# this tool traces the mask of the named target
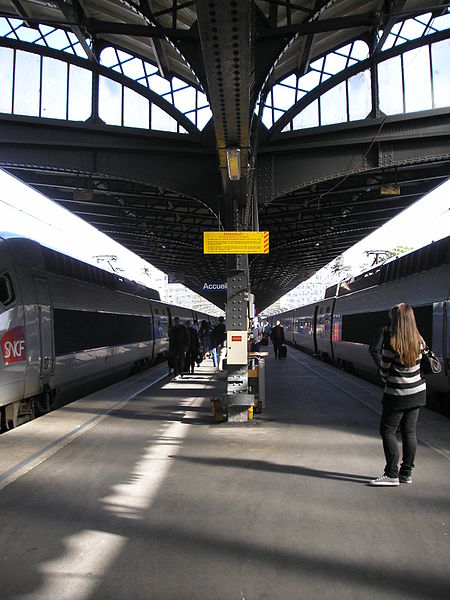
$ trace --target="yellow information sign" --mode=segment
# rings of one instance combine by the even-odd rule
[[[269,254],[269,232],[241,231],[219,231],[217,232],[204,232],[204,254]]]

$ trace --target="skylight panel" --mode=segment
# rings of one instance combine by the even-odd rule
[[[273,102],[275,107],[284,111],[288,110],[295,103],[296,99],[296,90],[290,87],[287,87],[283,85],[275,85],[272,91],[273,95]]]
[[[133,90],[124,87],[124,126],[145,129],[149,129],[149,114],[150,104],[148,100]]]
[[[293,87],[295,90],[297,83],[297,77],[295,74],[291,74],[280,82],[281,85]]]
[[[156,93],[162,96],[170,93],[171,89],[170,82],[163,78],[158,75],[153,75],[148,79],[150,89]],[[168,98],[169,102],[172,100]]]
[[[437,30],[438,31],[442,31],[450,28],[450,12],[445,15],[433,19],[432,24],[432,28]],[[429,31],[426,32],[429,33]]]
[[[369,48],[367,44],[361,40],[356,40],[353,44],[352,49],[350,53],[350,57],[358,61],[366,60],[369,56]]]
[[[92,108],[91,104],[92,100],[92,71],[74,65],[70,65],[69,74],[68,119],[78,121],[85,121],[90,117]]]
[[[323,66],[325,58],[323,57],[319,59],[314,61],[315,62],[310,63],[310,68],[311,70],[322,71]]]
[[[304,90],[308,92],[315,88],[320,82],[320,72],[315,71],[311,71],[303,76],[299,79],[298,85],[299,89]]]
[[[196,90],[190,86],[189,86],[174,92],[174,104],[177,109],[181,112],[185,112],[195,110],[196,100]]]
[[[145,73],[142,60],[135,58],[126,62],[122,65],[123,69],[124,75],[136,81],[140,80],[145,79]]]
[[[267,107],[264,107],[262,115],[262,119],[261,119],[263,123],[268,129],[272,127],[273,123],[272,114],[272,109]]]
[[[13,70],[13,49],[5,48],[0,47],[0,88],[2,92],[0,95],[0,112],[9,114],[12,112]]]
[[[407,40],[413,40],[419,38],[423,36],[425,32],[426,26],[418,21],[414,19],[409,19],[405,21],[401,30],[401,36]]]
[[[293,129],[302,129],[316,127],[319,125],[318,100],[316,100],[310,104],[303,110],[293,118]]]
[[[113,48],[109,47],[106,47],[101,53],[100,59],[100,63],[104,66],[109,68],[114,66],[118,64],[118,62],[116,52]]]
[[[20,40],[26,42],[30,43],[34,43],[42,37],[39,31],[23,26],[21,26],[15,30]]]
[[[207,107],[201,108],[197,111],[197,126],[200,131],[202,131],[206,125],[210,120],[212,116],[212,113],[208,105]]]
[[[177,132],[178,126],[177,121],[156,105],[152,103],[151,108],[151,128],[155,130],[159,130],[171,132]]]

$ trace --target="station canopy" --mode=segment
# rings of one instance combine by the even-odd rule
[[[436,0],[127,0],[0,0],[0,166],[91,224],[160,269],[223,308],[225,298],[221,285],[234,265],[226,255],[203,254],[203,233],[218,231],[269,231],[269,253],[249,255],[250,284],[260,311],[443,182],[450,176],[450,39],[449,3]]]

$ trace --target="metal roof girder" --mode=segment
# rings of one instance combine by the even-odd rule
[[[273,152],[273,145],[269,144],[262,150],[258,160],[258,188],[270,203],[264,184],[264,170],[270,167],[273,172],[272,177],[273,185],[272,198],[283,195],[298,188],[350,174],[358,173],[375,168],[432,160],[437,161],[448,159],[450,151],[448,141],[450,134],[450,112],[447,108],[437,111],[422,112],[406,117],[392,117],[365,123],[353,128],[340,128],[331,126],[320,132],[316,137],[300,136],[294,142],[293,138],[286,139],[283,145],[279,142],[276,144],[277,150]],[[381,153],[371,146],[375,143],[381,147]],[[270,147],[273,153],[264,157]]]
[[[57,5],[68,22],[68,26],[77,38],[90,61],[97,63],[97,57],[95,53],[86,41],[82,28],[86,22],[86,17],[83,9],[78,0],[71,0],[69,3],[64,0],[56,0]]]
[[[251,86],[250,74],[254,71],[251,61],[253,57],[250,51],[250,2],[213,3],[206,0],[196,0],[198,26],[203,55],[209,60],[204,60],[210,106],[214,119],[216,142],[224,195],[227,200],[225,209],[227,227],[236,228],[235,204],[243,207],[247,193],[247,172],[249,145],[250,119],[250,107],[249,90]],[[240,181],[230,181],[228,177],[226,152],[227,148],[239,148],[241,163]]]

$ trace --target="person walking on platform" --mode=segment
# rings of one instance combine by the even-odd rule
[[[269,341],[271,332],[271,327],[269,323],[270,322],[265,322],[262,329],[263,331],[263,337],[260,343],[264,346],[268,346]]]
[[[279,320],[278,320],[275,327],[271,330],[271,334],[270,334],[274,348],[275,358],[279,358],[279,351],[281,347],[285,342],[284,329]]]
[[[185,354],[189,346],[190,340],[187,329],[180,321],[179,317],[174,317],[174,324],[169,333],[169,353],[173,359],[174,373],[174,378],[177,379],[182,376],[184,367],[185,358]]]
[[[214,347],[216,350],[216,354],[218,366],[219,370],[221,370],[223,365],[224,353],[226,345],[226,327],[223,316],[219,317],[219,322],[215,326],[213,330],[213,354],[214,352]]]
[[[193,374],[194,372],[194,366],[198,356],[200,345],[198,332],[193,326],[192,321],[187,321],[186,325],[189,338],[189,343],[186,355],[184,368],[185,372]]]
[[[202,320],[199,332],[199,338],[201,346],[201,350],[203,354],[203,359],[206,359],[211,352],[211,339],[212,333],[211,328],[209,324],[206,320]]]
[[[386,464],[383,475],[368,484],[372,486],[397,486],[401,483],[411,484],[417,445],[416,428],[420,407],[426,405],[426,383],[420,371],[421,357],[426,345],[417,328],[413,309],[404,303],[394,306],[390,313],[391,323],[384,336],[379,374],[385,384],[382,405],[382,413],[379,431],[382,438]],[[400,428],[403,454],[399,471],[399,453],[396,435],[397,428]]]
[[[251,351],[254,352],[259,352],[260,350],[260,343],[262,339],[262,330],[260,324],[257,319],[254,319],[252,332]]]

